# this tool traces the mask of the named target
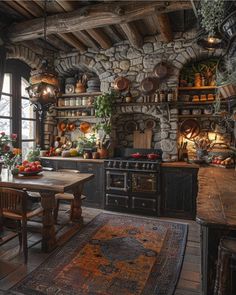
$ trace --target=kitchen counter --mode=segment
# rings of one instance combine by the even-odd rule
[[[198,178],[199,187],[198,191],[197,206],[197,222],[201,224],[205,224],[214,226],[219,226],[236,227],[236,171],[233,169],[228,169],[208,167],[204,167],[199,169]]]
[[[236,232],[236,171],[233,169],[228,169],[212,167],[200,167],[198,175],[198,186],[197,209],[197,214],[196,221],[200,224],[201,238],[201,258],[202,280],[202,295],[211,295],[214,293],[214,289],[216,276],[216,265],[219,263],[218,258],[218,246],[222,237],[229,236],[235,236]]]
[[[85,159],[81,157],[68,157],[54,156],[48,157],[44,156],[46,157],[40,157],[40,159],[51,160],[55,160],[72,161],[76,162],[91,163],[99,163],[103,164],[104,163],[104,159]]]
[[[175,168],[173,167],[180,168],[199,168],[199,165],[196,164],[178,161],[179,162],[162,162],[161,165],[163,167],[171,167]]]

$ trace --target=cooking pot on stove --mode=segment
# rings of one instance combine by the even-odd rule
[[[134,153],[130,155],[132,156],[130,157],[137,159],[138,159],[143,157],[143,155],[139,153]]]
[[[149,153],[151,154],[147,154],[147,158],[151,160],[155,160],[160,157],[159,155],[154,153]]]

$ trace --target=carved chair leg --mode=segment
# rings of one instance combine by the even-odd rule
[[[56,205],[54,209],[54,215],[53,213],[54,217],[54,221],[56,225],[57,223],[58,214],[59,210],[60,201],[58,198],[56,201]]]
[[[23,218],[22,223],[22,236],[23,248],[24,258],[24,262],[26,265],[28,258],[28,253],[27,238],[27,220],[24,220]]]
[[[21,221],[19,221],[21,220],[17,221],[17,230],[18,234],[19,244],[20,248],[19,246],[19,252],[21,252],[22,248],[22,243],[23,245],[22,240],[23,240],[22,237],[22,230]]]
[[[73,217],[74,207],[74,200],[71,200],[71,204],[70,215],[70,221],[73,221]]]

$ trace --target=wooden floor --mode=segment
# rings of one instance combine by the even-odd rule
[[[32,223],[32,227],[34,224],[34,233],[29,233],[28,237],[29,251],[29,261],[26,267],[23,263],[23,255],[19,255],[18,250],[18,238],[15,238],[0,247],[0,295],[9,293],[6,291],[31,272],[45,260],[50,254],[41,253],[40,247],[41,245],[40,241],[41,237],[39,233],[35,232],[35,229],[39,228],[39,223]],[[188,240],[185,255],[183,266],[175,294],[176,295],[201,295],[200,274],[200,237],[199,226],[193,221],[165,218],[157,218],[161,220],[171,220],[177,222],[183,222],[189,224]],[[61,225],[57,226],[57,236],[61,245],[65,243],[79,228],[93,219],[98,214],[105,211],[83,207],[83,224],[67,223],[69,215],[65,213],[68,208],[66,204],[61,212],[60,210],[59,220],[63,220]]]

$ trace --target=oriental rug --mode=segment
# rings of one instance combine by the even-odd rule
[[[187,236],[187,224],[162,221],[155,219],[102,213],[94,219],[82,229],[68,242],[60,249],[55,252],[41,265],[12,289],[10,294],[16,294],[39,295],[43,294],[70,295],[144,295],[173,295],[175,288],[181,269],[185,248]]]

